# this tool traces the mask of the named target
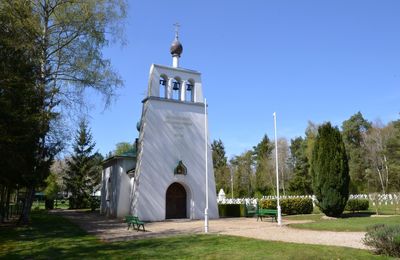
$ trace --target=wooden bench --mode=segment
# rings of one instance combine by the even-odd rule
[[[128,215],[129,216],[125,216],[125,220],[128,226],[128,231],[130,227],[137,230],[138,232],[140,229],[141,226],[142,228],[142,230],[145,231],[144,222],[139,220],[140,219],[136,216],[132,216]]]
[[[263,220],[263,217],[271,217],[271,221],[275,220],[277,223],[277,215],[278,213],[276,209],[265,209],[259,208],[257,211],[257,222],[259,218],[261,220]]]

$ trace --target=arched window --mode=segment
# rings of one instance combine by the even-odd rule
[[[167,98],[167,77],[165,75],[161,75],[159,81],[159,94],[160,92],[159,97],[162,98]]]
[[[186,84],[185,101],[189,102],[193,102],[194,100],[194,81],[191,79],[189,79]]]
[[[179,78],[174,78],[172,81],[172,99],[176,100],[180,100],[181,86],[181,82]]]

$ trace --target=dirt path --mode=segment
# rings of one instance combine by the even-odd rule
[[[317,244],[348,247],[366,249],[362,242],[365,232],[347,232],[315,231],[290,228],[286,224],[295,223],[301,223],[306,221],[284,221],[284,225],[280,227],[275,223],[264,221],[258,221],[254,218],[229,218],[225,219],[210,220],[209,225],[209,232],[216,234],[223,234],[278,241],[311,244]],[[52,211],[56,214],[59,214],[71,220],[89,233],[97,236],[104,241],[121,241],[157,237],[162,237],[180,234],[188,234],[203,233],[204,227],[204,222],[200,220],[176,220],[160,222],[145,223],[146,232],[138,232],[135,230],[127,230],[127,225],[120,219],[108,219],[96,213],[86,213],[67,210],[65,211]]]

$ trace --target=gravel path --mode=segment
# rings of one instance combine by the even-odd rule
[[[209,233],[222,234],[254,238],[258,239],[310,244],[317,244],[348,247],[366,249],[362,242],[365,232],[340,232],[307,230],[290,228],[286,224],[295,223],[303,223],[306,221],[291,221],[283,220],[284,224],[280,227],[275,223],[268,221],[258,221],[254,218],[226,218],[224,219],[210,220],[209,225]],[[204,227],[204,221],[200,220],[172,220],[168,221],[147,223],[145,224],[146,232],[131,230],[127,230],[127,225],[120,219],[108,219],[96,213],[86,213],[68,210],[63,211],[58,210],[53,213],[62,215],[78,225],[89,233],[97,236],[104,241],[121,241],[157,237],[162,237],[180,234],[190,234],[203,233]]]

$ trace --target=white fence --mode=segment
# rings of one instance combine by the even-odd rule
[[[400,205],[400,193],[384,194],[374,193],[369,194],[353,194],[349,196],[349,199],[367,199],[370,201],[370,205],[374,206],[377,205],[395,205],[393,204]],[[222,197],[219,196],[217,202],[219,204],[244,204],[256,206],[259,199],[255,198],[232,198],[234,199]],[[313,205],[314,207],[317,202],[315,195],[306,195],[304,196],[280,196],[280,198],[308,198],[312,199]],[[263,199],[276,199],[276,196],[264,196]]]
[[[224,198],[219,197],[217,201],[218,204],[244,204],[256,206],[259,200],[258,198]],[[313,203],[313,206],[315,206],[315,202],[317,202],[315,195],[306,195],[302,196],[280,196],[280,199],[287,198],[308,198],[312,199]],[[263,196],[262,200],[263,199],[276,199],[276,196]]]
[[[358,194],[350,195],[350,198],[358,198],[367,199],[371,202],[373,206],[378,205],[392,205],[396,204],[396,205],[400,204],[400,193],[384,194],[374,193],[370,193],[372,194]]]

